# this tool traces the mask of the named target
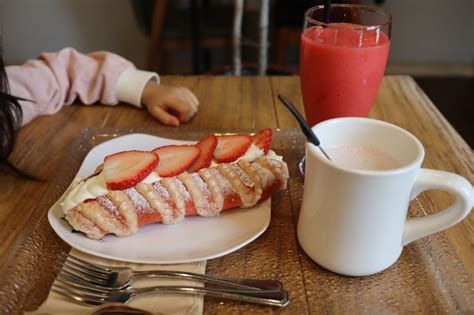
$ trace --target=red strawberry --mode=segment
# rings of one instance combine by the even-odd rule
[[[214,152],[214,157],[217,163],[226,163],[234,161],[244,154],[247,150],[252,142],[250,136],[246,135],[226,135],[217,137],[218,139],[218,143],[216,148]]]
[[[218,141],[217,137],[213,133],[204,138],[199,141],[195,146],[200,149],[200,154],[194,163],[188,168],[187,172],[196,172],[201,169],[209,167],[211,163],[214,151],[217,145]]]
[[[162,177],[168,177],[175,176],[185,171],[198,157],[200,153],[200,149],[198,147],[191,145],[170,145],[157,148],[152,152],[159,156],[160,162],[156,168],[157,173]]]
[[[104,176],[106,181],[107,188],[114,190],[120,190],[132,187],[150,174],[158,164],[159,158],[157,155],[151,152],[141,151],[123,151],[105,157],[103,167]]]
[[[252,136],[252,143],[254,144],[261,149],[264,150],[264,153],[267,154],[270,148],[272,140],[272,129],[263,129]]]

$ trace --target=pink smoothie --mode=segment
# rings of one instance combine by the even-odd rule
[[[354,24],[334,23],[329,25],[340,27],[346,27],[346,29],[324,28],[316,26],[305,29],[301,37],[300,70],[301,86],[306,116],[310,126],[324,120],[337,117],[350,116],[366,117],[373,104],[383,76],[389,51],[390,41],[387,35],[379,30],[356,30],[351,28],[362,27]]]

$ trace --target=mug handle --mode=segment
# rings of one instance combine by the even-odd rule
[[[456,224],[465,218],[470,212],[474,202],[474,191],[472,186],[465,178],[453,173],[428,169],[421,169],[413,187],[410,200],[412,200],[420,193],[429,189],[440,189],[452,193],[455,197],[455,202],[449,207],[437,213],[422,217],[407,219],[402,240],[402,247],[420,238],[446,229]]]

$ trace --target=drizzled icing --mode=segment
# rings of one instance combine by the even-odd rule
[[[161,180],[161,183],[165,189],[169,192],[170,198],[174,201],[176,208],[175,214],[174,218],[170,220],[170,223],[175,223],[184,219],[187,207],[187,204],[191,201],[191,197],[181,181],[173,177],[169,178],[165,178]]]

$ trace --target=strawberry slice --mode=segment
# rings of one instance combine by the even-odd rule
[[[159,156],[160,162],[156,168],[156,172],[162,177],[168,177],[175,176],[185,171],[198,157],[200,153],[200,149],[193,145],[171,145],[158,148],[152,151]]]
[[[126,151],[115,153],[104,158],[103,170],[107,188],[114,190],[120,190],[132,187],[141,181],[151,173],[158,164],[159,158],[157,155],[151,152],[134,150],[130,151]]]
[[[214,152],[214,159],[219,163],[224,163],[233,162],[245,153],[249,147],[252,141],[249,135],[225,135],[217,137],[218,143],[216,148]]]
[[[272,141],[272,129],[263,129],[252,136],[252,143],[254,144],[261,149],[264,150],[264,153],[267,154],[270,148]]]
[[[214,152],[218,142],[217,136],[210,134],[204,138],[199,141],[195,146],[200,149],[200,154],[194,163],[188,168],[187,172],[196,172],[203,168],[206,168],[210,166]]]

